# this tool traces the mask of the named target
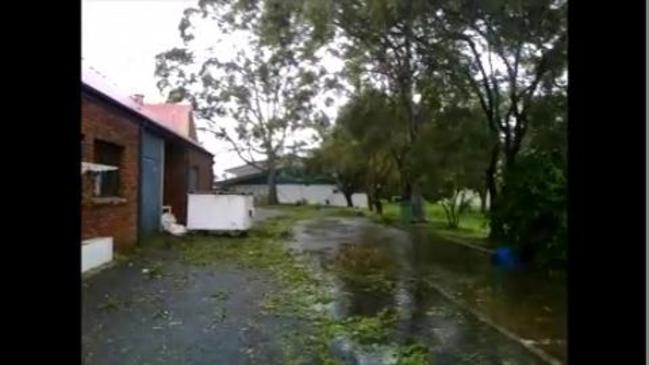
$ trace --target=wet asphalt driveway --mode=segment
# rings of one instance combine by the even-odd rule
[[[301,333],[303,325],[288,318],[267,315],[259,305],[276,287],[273,277],[266,272],[227,264],[203,266],[184,264],[169,252],[153,256],[138,256],[125,260],[84,280],[82,291],[82,355],[84,364],[282,364],[282,338],[293,333]],[[455,292],[471,293],[481,288],[491,288],[479,279],[485,276],[479,267],[484,258],[473,257],[458,275],[453,273],[454,264],[431,261],[427,256],[448,254],[447,249],[431,246],[424,250],[404,232],[374,224],[365,219],[353,218],[328,218],[302,222],[294,226],[294,240],[288,246],[306,256],[313,258],[323,272],[335,273],[336,261],[350,248],[361,247],[388,259],[392,285],[388,288],[366,288],[344,276],[336,277],[335,306],[338,316],[365,315],[372,316],[386,308],[395,309],[401,314],[397,340],[412,337],[425,344],[435,356],[435,364],[544,364],[541,360],[523,347],[461,309],[427,282],[443,282]],[[520,315],[519,321],[535,322],[535,312],[514,311],[513,315]],[[260,218],[273,216],[279,213],[261,209]],[[506,304],[495,302],[494,307],[501,311],[507,310]],[[552,327],[537,336],[555,333]],[[561,316],[545,320],[561,322]]]
[[[85,279],[82,285],[82,357],[84,364],[281,364],[280,332],[289,333],[300,328],[285,319],[281,321],[261,311],[259,305],[265,296],[272,292],[275,286],[272,278],[265,272],[233,265],[194,266],[181,263],[172,252],[132,257]],[[270,212],[259,217],[258,222],[278,214]]]
[[[84,364],[236,364],[257,363],[254,357],[267,359],[269,363],[278,363],[277,344],[273,343],[273,333],[282,324],[261,314],[257,305],[264,295],[273,289],[273,283],[264,276],[251,270],[224,267],[216,269],[187,267],[169,262],[164,262],[160,278],[152,278],[141,272],[151,266],[144,263],[125,264],[107,270],[87,280],[83,285],[83,331],[82,342]]]

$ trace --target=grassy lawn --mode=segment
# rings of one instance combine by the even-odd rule
[[[435,203],[425,202],[425,206],[426,218],[433,232],[443,238],[454,240],[489,248],[493,248],[496,246],[487,240],[489,232],[489,222],[486,216],[475,210],[470,210],[464,213],[460,220],[459,227],[454,229],[449,228],[443,208],[439,204]],[[365,209],[363,213],[370,216],[374,221],[385,224],[396,224],[400,222],[401,216],[399,203],[387,202],[383,202],[383,216],[379,217],[375,214],[370,213]],[[289,205],[276,205],[271,208],[280,210],[284,209],[292,214],[303,215],[305,219],[309,214],[313,212],[313,207]],[[353,216],[357,214],[349,208],[339,208],[327,207],[325,211],[329,214],[340,216]]]
[[[443,208],[438,204],[426,202],[425,205],[426,218],[436,234],[452,240],[459,240],[487,247],[490,247],[490,243],[486,239],[489,233],[488,219],[484,215],[477,211],[472,210],[467,212],[461,217],[459,227],[455,229],[449,228],[447,222]],[[399,203],[384,203],[384,215],[383,219],[375,218],[386,223],[398,223],[400,220],[400,208]]]

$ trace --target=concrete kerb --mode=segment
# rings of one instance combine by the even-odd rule
[[[546,352],[532,345],[527,341],[510,331],[492,321],[481,313],[460,301],[448,292],[431,281],[427,280],[431,287],[437,291],[447,299],[465,311],[471,314],[477,319],[495,329],[502,334],[522,346],[530,352],[550,365],[562,365],[562,362]],[[455,239],[439,236],[449,242],[467,247],[489,255],[493,254],[495,250],[484,248]],[[404,227],[398,227],[402,229]]]
[[[464,242],[458,239],[450,238],[445,236],[444,239],[455,244],[458,244],[478,251],[488,255],[495,253],[495,250],[485,248],[477,245]]]

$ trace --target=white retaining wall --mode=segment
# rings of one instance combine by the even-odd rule
[[[335,185],[327,184],[314,184],[310,185],[290,184],[277,184],[277,190],[278,200],[280,204],[295,204],[305,199],[310,204],[318,204],[325,205],[328,200],[330,205],[335,206],[347,206],[343,193],[334,193],[337,189]],[[259,185],[237,185],[232,187],[233,191],[240,193],[252,194],[258,199],[262,201],[266,199],[268,192],[267,184]],[[352,202],[355,207],[368,208],[368,201],[366,193],[356,193],[352,195]]]
[[[480,208],[480,198],[478,193],[474,191],[468,189],[464,191],[467,195],[467,197],[470,201],[470,207],[475,210],[479,210]],[[489,206],[489,202],[490,203],[488,194],[487,193],[486,200],[486,207],[488,210]]]
[[[311,204],[320,204],[325,205],[325,202],[328,198],[331,206],[346,206],[346,201],[343,194],[333,192],[337,189],[335,185],[310,185],[288,184],[279,184],[277,187],[279,202],[283,204],[294,204],[305,198]],[[257,184],[259,185],[237,185],[230,188],[236,192],[254,195],[258,202],[265,202],[268,191],[267,185]],[[368,199],[366,193],[357,193],[352,196],[353,205],[357,207],[368,208]],[[471,208],[478,211],[480,207],[480,200],[477,192],[466,190],[470,203]],[[487,194],[487,201],[486,208],[489,209],[489,197]]]
[[[353,193],[352,196],[352,203],[354,207],[364,208],[368,208],[369,204],[368,203],[368,198],[366,193]],[[336,206],[347,207],[347,201],[342,193],[336,193],[331,195],[330,205]]]
[[[81,250],[82,248],[82,264],[81,271],[84,273],[89,270],[96,268],[111,262],[113,258],[113,237],[98,237],[82,241]]]

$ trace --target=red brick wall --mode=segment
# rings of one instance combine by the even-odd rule
[[[175,144],[167,142],[165,146],[164,182],[163,205],[170,205],[173,213],[180,224],[186,224],[186,212],[187,196],[186,198],[188,180],[187,169],[187,152],[185,147]]]
[[[113,143],[123,147],[122,159],[120,169],[120,196],[126,201],[115,204],[99,204],[90,197],[92,187],[90,179],[84,179],[81,217],[82,221],[82,239],[100,236],[113,236],[116,250],[127,250],[134,247],[137,240],[138,174],[139,164],[139,128],[133,117],[120,110],[104,101],[83,93],[82,98],[82,133],[84,137],[82,143],[82,161],[94,162],[94,140],[97,139]]]
[[[211,155],[197,151],[196,149],[189,149],[188,158],[189,156],[189,167],[198,167],[198,191],[211,191],[213,184],[213,158]]]
[[[171,205],[173,213],[180,224],[186,224],[187,220],[187,195],[189,187],[189,171],[191,167],[198,167],[198,190],[204,191],[208,191],[212,190],[213,171],[212,171],[213,159],[211,155],[197,151],[196,149],[183,145],[182,146],[174,143],[165,143],[164,189],[163,200],[165,205]]]

